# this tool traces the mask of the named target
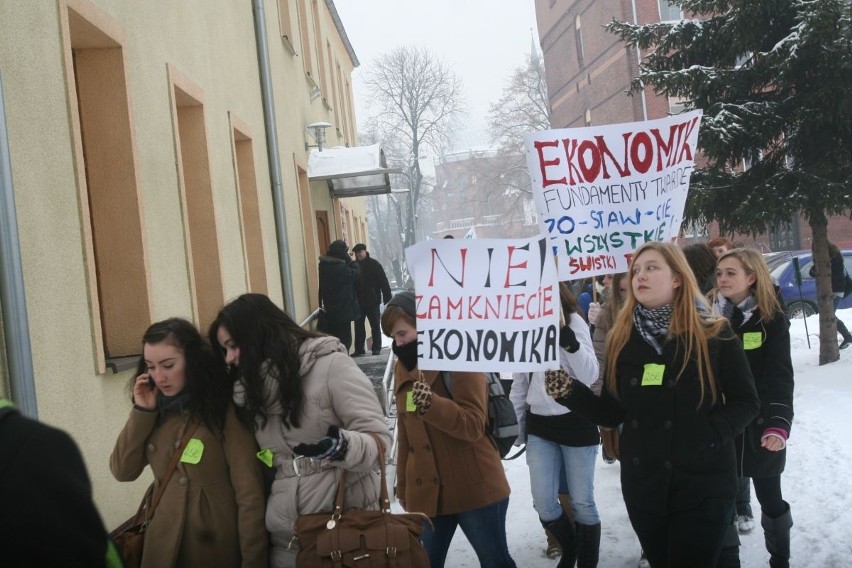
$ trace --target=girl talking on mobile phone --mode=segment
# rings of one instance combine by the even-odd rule
[[[266,567],[268,563],[268,538],[264,524],[265,503],[262,472],[253,435],[237,418],[231,399],[231,384],[210,346],[190,322],[176,317],[152,324],[143,336],[143,353],[130,385],[133,404],[128,420],[118,437],[110,461],[110,468],[117,481],[136,480],[149,465],[154,476],[154,493],[159,488],[175,452],[182,451],[180,460],[171,476],[146,533],[141,565],[150,568],[165,566],[192,567],[199,566]],[[186,432],[196,427],[184,449],[179,448]]]

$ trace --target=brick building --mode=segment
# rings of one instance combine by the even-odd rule
[[[631,96],[626,96],[631,80],[639,74],[639,54],[636,49],[626,46],[619,37],[604,30],[603,26],[614,19],[641,24],[680,19],[681,11],[666,0],[535,0],[536,16],[544,62],[553,129],[657,119],[682,110],[679,100],[655,94],[649,87]],[[810,247],[811,229],[805,219],[791,210],[789,223],[774,228],[769,233],[752,237],[748,235],[725,235],[732,239],[765,251],[794,250]],[[828,236],[842,248],[852,248],[852,221],[846,216],[829,218]],[[701,240],[720,234],[716,222],[708,226],[683,228],[683,240],[687,242]]]
[[[437,191],[433,194],[439,196],[428,209],[430,218],[423,220],[424,227],[434,227],[431,237],[436,239],[451,235],[456,238],[463,238],[472,228],[478,238],[505,238],[535,235],[538,231],[533,202],[528,191],[521,190],[529,185],[525,161],[519,158],[519,167],[507,169],[505,157],[492,150],[472,150],[444,156],[435,167]]]

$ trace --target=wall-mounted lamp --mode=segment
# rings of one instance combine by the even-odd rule
[[[312,147],[317,147],[318,151],[322,152],[323,145],[325,142],[325,129],[331,127],[331,124],[327,122],[315,122],[306,126],[306,130],[312,137],[315,140],[316,144],[311,144],[305,143],[305,149],[307,150]]]

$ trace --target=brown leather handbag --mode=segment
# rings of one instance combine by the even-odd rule
[[[136,514],[112,531],[109,535],[123,559],[125,568],[138,568],[141,564],[145,534],[157,506],[188,442],[198,427],[198,423],[192,423],[187,429],[170,463],[156,494],[153,493],[153,483],[148,488]]]
[[[419,513],[391,514],[386,481],[384,450],[381,441],[374,435],[379,451],[381,482],[379,510],[344,510],[344,499],[346,483],[346,470],[341,471],[334,512],[300,515],[294,527],[299,546],[297,561],[298,568],[335,568],[352,567],[365,568],[396,567],[429,568],[428,554],[419,539],[423,531],[423,522],[431,522],[425,514]]]

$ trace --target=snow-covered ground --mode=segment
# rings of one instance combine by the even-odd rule
[[[790,503],[793,517],[791,566],[844,568],[852,566],[852,452],[849,439],[852,434],[852,349],[842,351],[838,362],[820,367],[818,363],[818,316],[812,316],[807,322],[809,333],[805,332],[805,320],[794,320],[791,325],[793,360],[796,384],[795,397],[795,418],[788,448],[786,472],[781,476],[784,499]],[[628,519],[621,494],[618,464],[607,465],[599,458],[596,473],[596,500],[602,520],[600,567],[634,568],[637,564],[640,548]],[[544,557],[544,534],[532,507],[527,466],[523,457],[503,464],[512,489],[507,521],[507,533],[510,551],[519,568],[554,567],[558,561]],[[759,524],[760,507],[752,491],[752,504],[758,526],[751,534],[742,536],[741,561],[744,568],[769,565]],[[456,534],[447,559],[447,567],[476,567],[480,564],[460,529]],[[837,312],[848,326],[852,326],[852,309]],[[809,335],[811,347],[806,343]]]

